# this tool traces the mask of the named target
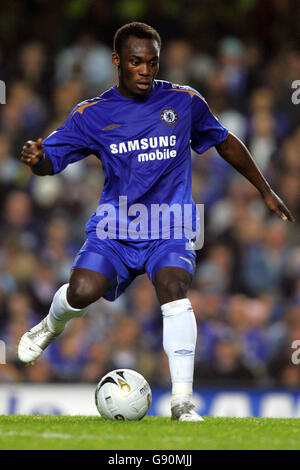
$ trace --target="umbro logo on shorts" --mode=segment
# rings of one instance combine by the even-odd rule
[[[193,266],[193,264],[191,260],[187,258],[180,256],[179,257],[179,258],[184,260]]]

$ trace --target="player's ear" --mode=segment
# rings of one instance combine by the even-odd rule
[[[116,65],[114,66],[119,67],[120,65],[120,58],[119,54],[118,54],[115,52],[113,52],[112,55],[112,61],[113,65]]]

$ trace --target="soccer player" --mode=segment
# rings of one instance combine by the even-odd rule
[[[197,414],[191,401],[194,365],[194,356],[197,332],[194,314],[187,292],[192,280],[195,266],[195,222],[197,226],[197,211],[191,195],[191,147],[200,154],[214,145],[220,155],[250,181],[259,191],[267,207],[283,220],[294,220],[289,210],[271,188],[257,167],[245,146],[215,118],[201,94],[192,88],[155,79],[159,66],[161,40],[157,31],[143,23],[134,22],[123,26],[115,33],[112,60],[118,71],[118,84],[98,97],[82,102],[73,109],[65,123],[44,140],[28,141],[23,148],[21,160],[30,167],[35,175],[54,175],[64,170],[69,164],[80,160],[93,153],[101,160],[105,179],[99,206],[86,225],[86,239],[74,262],[68,284],[63,285],[55,294],[48,315],[37,325],[22,336],[18,348],[18,357],[23,362],[30,363],[38,358],[46,347],[62,332],[67,321],[85,314],[88,306],[102,297],[112,301],[122,294],[135,277],[146,272],[156,291],[163,318],[163,347],[168,357],[172,383],[171,415],[173,419],[184,421],[203,421],[202,417]],[[184,217],[170,217],[170,207],[182,213],[187,206],[193,207],[190,213],[191,231],[186,230]],[[168,229],[163,224],[170,221]]]

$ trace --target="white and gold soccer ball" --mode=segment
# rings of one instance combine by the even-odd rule
[[[141,420],[146,414],[150,407],[152,398],[151,389],[145,378],[140,374],[133,370],[127,369],[119,369],[110,372],[101,379],[97,386],[95,393],[95,400],[98,411],[103,418],[113,420]]]

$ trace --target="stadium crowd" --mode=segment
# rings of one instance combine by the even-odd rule
[[[291,362],[293,340],[300,340],[300,247],[299,243],[300,215],[300,105],[293,104],[291,83],[300,77],[300,55],[294,44],[286,41],[278,48],[260,42],[257,34],[246,38],[237,31],[231,36],[224,27],[212,48],[210,39],[198,44],[186,33],[188,20],[182,18],[181,35],[175,34],[177,24],[170,26],[159,7],[159,2],[152,2],[156,7],[143,19],[158,29],[164,40],[159,78],[193,86],[202,93],[221,122],[245,142],[262,171],[296,218],[295,224],[285,223],[268,213],[257,191],[211,149],[201,156],[193,154],[193,194],[195,203],[205,203],[205,240],[203,249],[198,252],[197,270],[189,295],[196,315],[198,327],[195,378],[196,386],[272,386],[296,388],[300,386],[300,368]],[[7,84],[7,103],[1,106],[0,131],[0,338],[6,343],[7,364],[0,367],[0,382],[97,382],[104,373],[119,367],[140,370],[153,386],[170,386],[167,358],[162,349],[162,323],[160,309],[152,286],[146,275],[137,278],[127,292],[113,303],[102,300],[93,304],[85,317],[70,321],[62,337],[51,345],[33,366],[25,367],[16,359],[16,347],[21,335],[46,315],[56,290],[67,281],[73,260],[85,237],[85,224],[97,206],[103,185],[103,176],[99,160],[91,156],[69,167],[58,176],[37,177],[18,159],[25,140],[46,136],[62,124],[76,103],[99,94],[116,82],[116,73],[111,64],[111,43],[114,29],[107,28],[107,12],[102,16],[103,34],[96,35],[95,28],[84,28],[77,34],[72,34],[56,48],[40,36],[30,37],[21,45],[14,44],[14,57],[4,65],[1,61],[0,76]],[[124,12],[118,24],[131,20]]]

